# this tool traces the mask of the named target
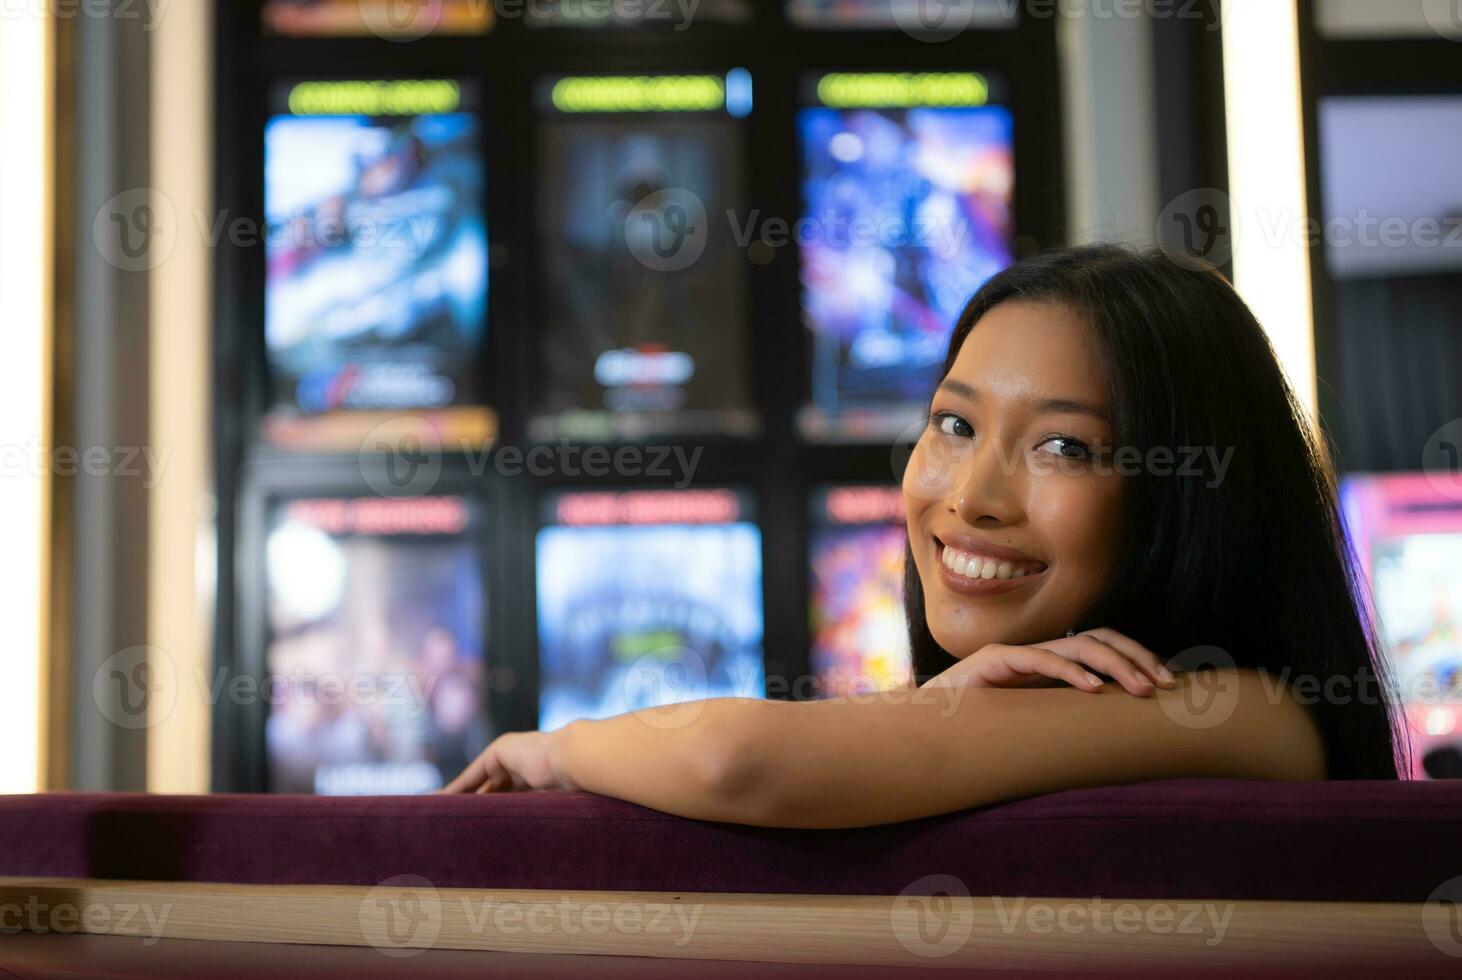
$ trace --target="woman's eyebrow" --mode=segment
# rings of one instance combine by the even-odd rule
[[[1076,414],[1087,415],[1104,422],[1111,421],[1106,411],[1096,406],[1073,399],[1061,398],[1033,400],[1032,411],[1038,414]],[[939,389],[971,401],[981,400],[979,390],[963,382],[951,379],[945,379],[939,384]]]

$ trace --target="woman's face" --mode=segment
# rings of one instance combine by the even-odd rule
[[[926,619],[936,642],[959,659],[991,643],[1027,644],[1053,639],[1075,626],[1103,590],[1115,568],[1122,531],[1120,524],[1121,476],[1112,469],[1108,395],[1086,324],[1066,305],[1012,300],[993,307],[974,325],[931,403],[931,421],[913,450],[903,482],[909,537],[924,593]]]

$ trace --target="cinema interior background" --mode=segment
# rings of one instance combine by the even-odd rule
[[[392,4],[322,0],[37,6],[5,20],[0,296],[6,310],[0,608],[10,629],[0,699],[0,788],[385,794],[434,791],[496,735],[683,698],[728,695],[813,698],[897,684],[909,669],[899,596],[903,534],[897,479],[955,315],[976,286],[1020,256],[1063,243],[1118,239],[1220,267],[1261,317],[1303,401],[1327,427],[1344,480],[1344,510],[1400,675],[1451,691],[1462,659],[1462,331],[1462,31],[1425,5],[1360,0],[1146,5],[964,3],[931,22],[918,6],[867,0],[702,0],[691,19],[671,4]],[[1448,695],[1409,706],[1421,778],[1457,774],[1458,706]]]

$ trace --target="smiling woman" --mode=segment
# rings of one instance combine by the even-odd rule
[[[1330,464],[1300,412],[1258,322],[1222,277],[1114,246],[1088,246],[1030,258],[993,277],[968,304],[953,332],[943,373],[903,480],[908,536],[905,595],[918,687],[811,703],[715,698],[570,725],[550,733],[511,733],[493,742],[447,790],[584,789],[691,817],[767,826],[850,827],[910,819],[1070,788],[1202,776],[1250,779],[1395,778],[1398,745],[1379,655],[1340,527]],[[1319,686],[1328,696],[1305,699],[1297,691]]]

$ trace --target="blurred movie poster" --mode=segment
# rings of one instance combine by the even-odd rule
[[[750,110],[750,75],[738,69],[721,76],[574,76],[542,79],[538,89],[540,161],[537,224],[542,260],[538,363],[541,376],[530,426],[534,438],[641,438],[656,434],[754,434],[760,426],[751,391],[746,337],[749,317],[745,250],[737,245],[727,213],[740,213],[746,199],[743,125],[738,118]]]
[[[1414,776],[1439,775],[1462,777],[1462,627],[1462,500],[1443,492],[1429,474],[1350,475],[1342,482],[1341,497],[1347,527],[1372,602],[1381,643],[1389,660],[1412,735]]]
[[[902,493],[898,487],[870,486],[825,487],[813,494],[809,545],[810,585],[811,667],[817,696],[836,697],[904,687],[912,677],[903,595],[904,556],[907,538]]]
[[[796,116],[802,157],[803,211],[799,244],[803,320],[811,335],[810,399],[798,420],[805,437],[835,441],[888,438],[916,421],[935,379],[956,319],[977,288],[1012,262],[1013,126],[1010,110],[994,103],[990,80],[976,73],[836,73],[803,80],[805,105]]]
[[[411,499],[367,498],[295,499],[275,504],[266,543],[269,705],[266,733],[269,782],[272,791],[350,795],[422,793],[438,789],[459,772],[486,743],[484,640],[487,615],[480,516],[471,500],[442,496]]]
[[[764,697],[761,531],[753,521],[750,500],[731,490],[565,492],[545,502],[544,522],[537,539],[537,575],[541,729],[552,730],[579,718],[602,718],[636,710],[719,696]]]
[[[487,297],[487,232],[484,217],[481,135],[471,90],[448,80],[374,82],[306,82],[282,90],[286,112],[270,119],[265,132],[266,285],[265,336],[273,398],[266,430],[276,442],[317,446],[339,432],[347,442],[404,409],[430,412],[441,427],[473,440],[492,437],[482,377]]]

